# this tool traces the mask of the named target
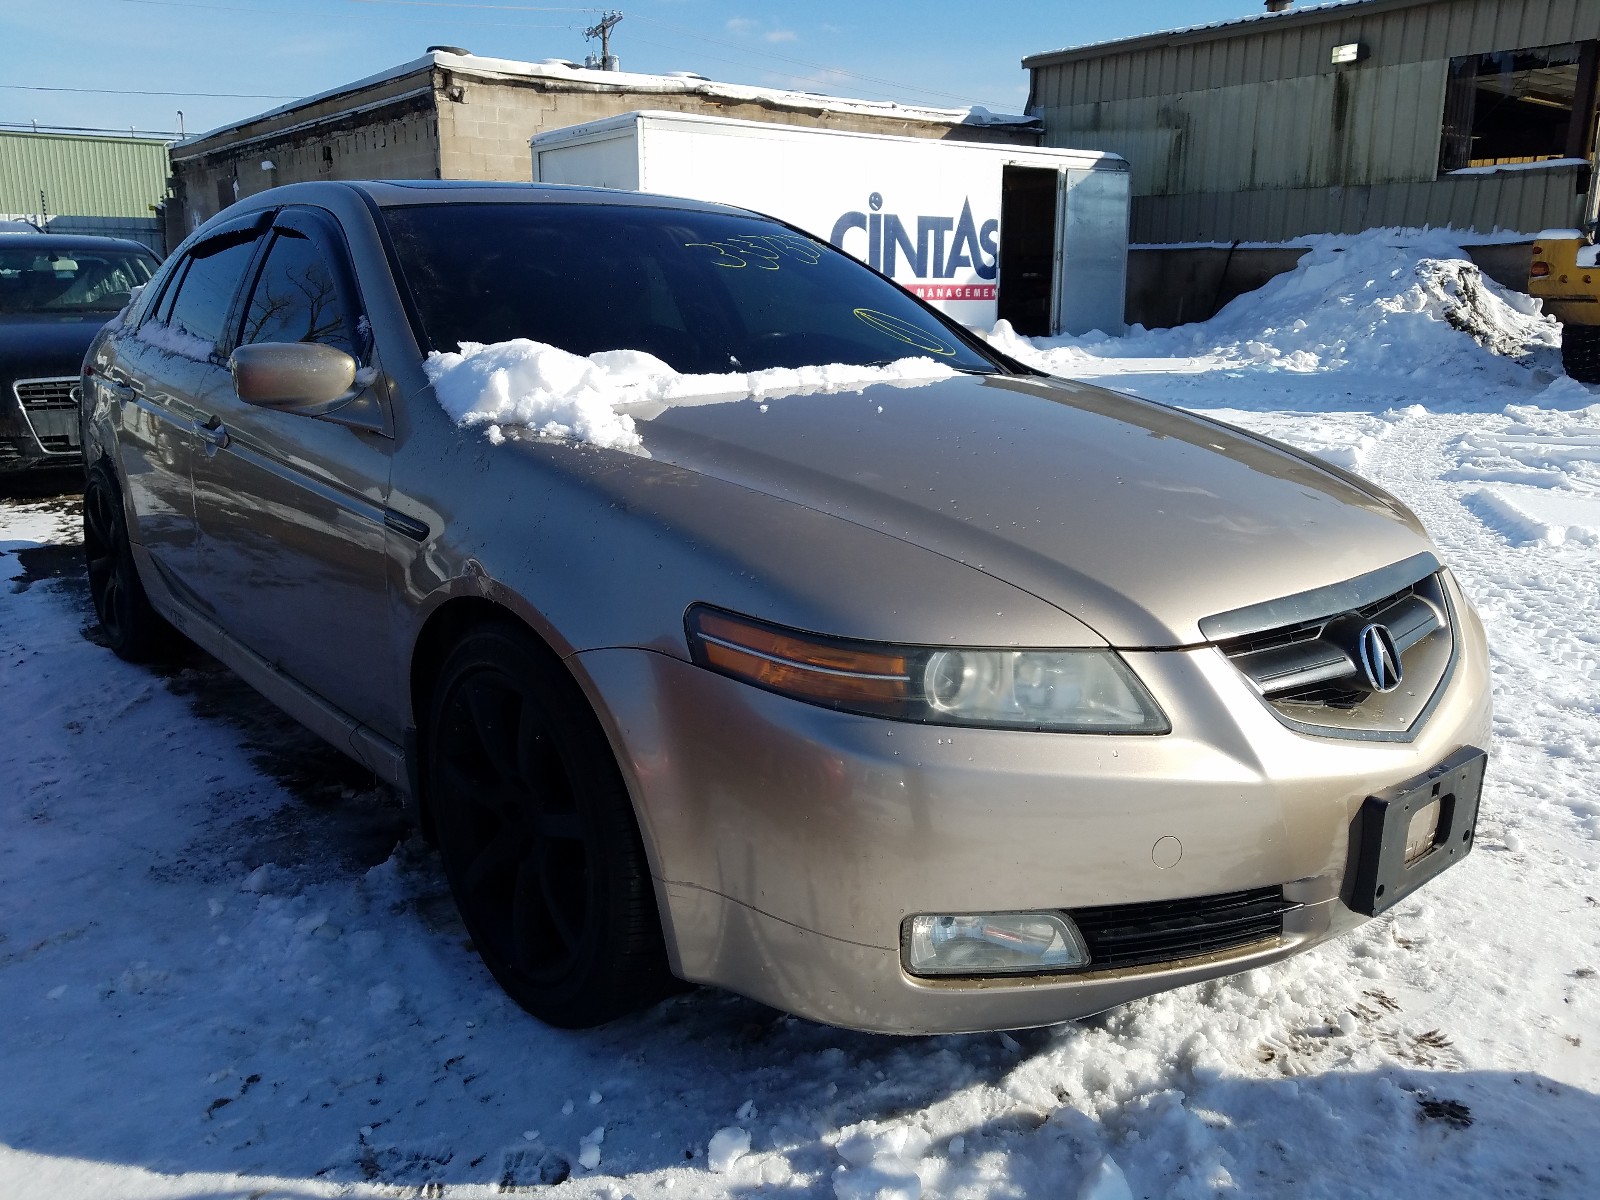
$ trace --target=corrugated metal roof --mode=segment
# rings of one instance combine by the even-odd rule
[[[1436,2],[1436,0],[1329,0],[1325,3],[1275,13],[1263,12],[1229,20],[1038,53],[1024,58],[1021,65],[1025,68],[1034,68],[1073,60],[1161,47],[1181,41],[1199,41],[1231,37],[1256,32],[1265,25],[1276,27],[1286,23],[1333,20],[1363,14],[1352,10],[1378,11]]]
[[[166,197],[169,163],[166,142],[148,139],[0,131],[0,212],[40,215],[42,191],[44,211],[53,216],[114,217],[151,217],[151,207]]]

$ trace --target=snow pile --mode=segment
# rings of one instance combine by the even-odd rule
[[[1488,281],[1447,233],[1381,228],[1350,237],[1330,235],[1310,239],[1310,248],[1296,267],[1226,305],[1211,321],[1171,329],[1135,331],[1114,342],[1103,335],[1029,341],[1001,321],[989,339],[1002,351],[1057,374],[1074,375],[1083,364],[1102,358],[1169,358],[1205,355],[1222,365],[1303,373],[1358,370],[1462,376],[1489,372],[1508,380],[1514,377],[1515,360],[1559,345],[1559,325],[1543,314],[1537,301]]]
[[[920,383],[950,377],[952,368],[928,358],[907,358],[879,367],[838,364],[764,370],[751,373],[681,374],[658,358],[642,351],[614,350],[581,357],[554,346],[525,339],[489,344],[463,342],[458,353],[432,352],[423,365],[440,404],[459,426],[485,426],[492,443],[504,440],[503,426],[525,427],[545,436],[578,441],[647,456],[633,416],[618,410],[626,405],[695,403],[710,400],[759,399],[776,395],[854,390],[876,383]]]

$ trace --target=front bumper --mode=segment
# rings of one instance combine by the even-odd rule
[[[24,379],[5,382],[0,392],[0,473],[75,465],[83,460],[78,410],[75,397],[76,379],[51,377],[47,379]],[[23,393],[28,393],[30,403],[23,403]],[[44,389],[38,385],[56,385]]]
[[[1341,901],[1353,819],[1367,795],[1419,774],[1465,744],[1487,745],[1490,720],[1486,647],[1477,618],[1458,600],[1460,657],[1431,716],[1409,743],[1312,737],[1281,724],[1219,652],[1211,648],[1124,654],[1172,720],[1171,734],[1141,737],[1022,733],[919,726],[839,714],[751,688],[659,653],[624,648],[584,652],[574,662],[597,702],[635,799],[675,970],[686,979],[717,984],[803,1016],[848,1027],[903,1033],[950,1032],[1043,1025],[1083,1016],[1146,994],[1276,961],[1361,922]],[[1279,885],[1301,907],[1285,916],[1281,937],[1176,964],[977,981],[915,979],[902,969],[898,934],[911,914],[1066,909],[1184,898]],[[1170,867],[1156,865],[1154,845],[1166,837],[1181,842],[1182,856]]]

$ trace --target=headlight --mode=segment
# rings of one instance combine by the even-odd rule
[[[1108,650],[1043,650],[953,649],[886,645],[818,636],[696,604],[685,617],[692,661],[715,672],[806,702],[845,711],[920,723],[1096,733],[1165,733],[1171,728],[1150,694],[1119,656]]]

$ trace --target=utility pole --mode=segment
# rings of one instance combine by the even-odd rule
[[[602,42],[601,65],[602,69],[611,69],[612,57],[609,48],[609,39],[611,31],[623,18],[623,13],[619,11],[606,11],[597,24],[584,31],[585,39],[599,38]]]

